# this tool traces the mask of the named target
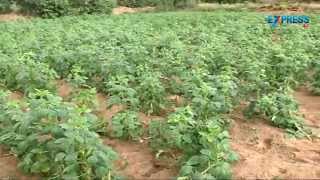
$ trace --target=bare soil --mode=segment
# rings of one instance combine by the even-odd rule
[[[36,177],[24,175],[17,167],[18,163],[16,157],[11,154],[9,154],[9,151],[3,147],[0,147],[0,179],[5,179],[16,180],[14,179],[21,180],[34,180],[39,179]]]
[[[320,96],[316,96],[311,94],[307,89],[308,88],[302,88],[297,91],[296,91],[294,95],[296,99],[299,103],[300,112],[304,115],[306,121],[304,122],[309,126],[315,128],[320,128]]]
[[[119,154],[120,158],[116,163],[116,166],[118,170],[119,174],[123,175],[132,180],[149,179],[165,180],[172,179],[178,174],[176,167],[175,169],[175,164],[171,164],[171,162],[166,162],[155,159],[155,153],[152,152],[148,145],[147,141],[134,142],[130,141],[123,141],[115,139],[111,139],[105,138],[104,143],[110,146]]]
[[[119,105],[114,105],[109,108],[107,106],[107,96],[101,93],[98,93],[97,96],[97,98],[99,106],[96,114],[100,117],[104,118],[108,124],[109,123],[110,123],[113,116],[117,113],[125,109],[125,106]]]
[[[23,20],[27,18],[28,17],[14,13],[10,13],[8,14],[0,14],[0,22],[3,21],[8,21]]]
[[[320,179],[320,141],[317,137],[311,141],[306,139],[300,139],[288,138],[285,132],[281,129],[274,127],[267,122],[260,119],[246,120],[238,110],[234,115],[234,122],[232,123],[231,134],[232,140],[231,147],[239,154],[240,159],[233,167],[233,174],[235,179],[249,179],[253,178],[266,179],[278,178],[289,179]],[[320,120],[318,112],[320,112],[320,97],[310,95],[306,89],[300,89],[295,93],[295,97],[299,102],[301,111],[305,116],[307,125],[311,125],[318,128],[320,124]]]
[[[23,94],[23,93],[16,91],[12,92],[9,96],[9,99],[15,101],[17,101],[22,100],[24,95]]]
[[[70,95],[72,91],[72,87],[64,80],[58,80],[56,83],[58,88],[57,89],[58,95],[62,97],[62,98],[66,98]]]
[[[305,11],[319,11],[320,9],[320,3],[318,2],[309,3],[305,2],[295,3],[279,4],[278,5],[277,0],[266,0],[266,2],[256,3],[239,3],[229,4],[207,3],[200,3],[195,9],[208,11],[221,10],[219,9],[228,10],[254,10],[258,12],[266,13],[271,14],[300,14],[304,12]]]
[[[147,7],[137,8],[133,8],[121,6],[114,8],[112,14],[117,15],[129,13],[145,12],[153,11],[156,8],[154,7]]]

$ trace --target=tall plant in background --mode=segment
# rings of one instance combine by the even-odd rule
[[[34,91],[34,89],[47,89],[51,90],[55,89],[54,85],[54,81],[57,77],[56,72],[47,65],[48,64],[33,61],[31,57],[33,55],[32,54],[25,54],[16,61],[11,61],[8,57],[3,57],[0,61],[0,81],[9,88],[16,90],[21,90],[27,93]]]
[[[16,2],[21,6],[22,11],[48,18],[63,16],[68,15],[92,14],[111,14],[112,10],[116,5],[116,0],[20,0]]]
[[[11,10],[12,2],[13,4],[12,0],[1,0],[0,3],[0,13],[5,13],[10,11]]]

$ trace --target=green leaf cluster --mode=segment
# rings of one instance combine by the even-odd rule
[[[219,116],[213,117],[209,119],[202,119],[194,113],[190,106],[179,108],[175,112],[168,116],[167,121],[155,120],[151,122],[149,129],[149,133],[151,137],[151,147],[157,150],[177,150],[182,151],[184,155],[181,161],[181,165],[180,174],[178,179],[227,179],[231,178],[230,163],[233,161],[237,160],[237,156],[232,152],[229,146],[229,135],[225,128],[223,119],[219,118]]]
[[[251,116],[255,114],[259,115],[259,114],[264,116],[268,118],[275,126],[286,129],[290,133],[296,136],[308,136],[308,132],[305,126],[304,127],[303,118],[299,114],[298,104],[288,92],[279,90],[279,91],[272,93],[264,95],[259,99],[257,101],[251,102],[250,106],[246,109],[245,114]]]
[[[143,132],[143,126],[138,116],[138,113],[137,113],[133,111],[127,110],[116,114],[112,119],[111,128],[112,129],[111,136],[113,137],[120,138],[128,140],[129,139],[133,140],[137,140],[142,136]]]
[[[57,17],[69,15],[93,14],[109,14],[112,12],[112,8],[116,6],[116,1],[110,0],[17,0],[17,4],[20,4],[22,10],[26,12],[32,13],[39,16],[47,18]]]
[[[48,178],[67,179],[106,179],[113,176],[112,171],[112,163],[116,158],[116,153],[110,148],[104,145],[98,135],[94,132],[90,130],[90,122],[92,119],[92,115],[84,113],[76,107],[70,104],[62,102],[61,98],[53,95],[47,91],[39,91],[31,94],[27,99],[27,106],[24,110],[17,102],[8,101],[5,92],[1,91],[0,96],[0,128],[0,143],[6,145],[17,155],[20,160],[19,167],[26,172],[33,173],[39,173]]]

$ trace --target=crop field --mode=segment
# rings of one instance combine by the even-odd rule
[[[303,144],[309,146],[297,152],[319,156],[320,143],[314,129],[307,123],[297,100],[301,92],[297,90],[303,86],[304,93],[314,93],[314,102],[319,101],[320,87],[320,20],[318,14],[310,14],[311,20],[310,27],[306,28],[299,25],[286,25],[273,29],[266,23],[264,15],[252,12],[236,12],[216,11],[214,12],[182,12],[148,13],[113,16],[89,16],[65,17],[53,19],[34,19],[25,21],[9,22],[0,22],[0,143],[5,150],[17,157],[19,171],[31,179],[137,179],[177,179],[181,180],[246,178],[254,176],[254,172],[240,175],[233,170],[236,163],[249,162],[244,160],[245,153],[250,156],[249,150],[240,152],[238,148],[244,144],[234,142],[234,138],[251,138],[250,142],[261,132],[251,133],[250,137],[243,136],[241,130],[257,130],[262,123],[270,129],[263,131],[263,135],[286,136],[281,140],[289,142],[283,150],[280,146],[274,149],[281,158],[261,164],[265,166],[274,162],[273,168],[280,168],[287,147],[296,148]],[[319,162],[304,161],[302,166],[306,169],[292,168],[297,173],[310,170],[311,178],[320,178]],[[281,170],[282,176],[275,173],[266,177],[261,174],[257,175],[262,178],[295,178],[289,173],[291,169]],[[278,142],[281,138],[265,139],[266,148]],[[267,156],[274,157],[276,153],[262,151]],[[241,115],[242,121],[234,125]],[[243,167],[249,163],[241,163]]]

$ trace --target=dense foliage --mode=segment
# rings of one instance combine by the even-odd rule
[[[6,84],[7,87],[14,90],[21,90],[25,92],[29,92],[35,89],[54,89],[54,85],[53,80],[57,78],[56,72],[47,65],[47,64],[30,60],[30,54],[25,54],[15,61],[11,61],[10,58],[4,56],[0,62],[0,70],[1,78],[0,83]]]
[[[8,101],[6,92],[0,90],[0,121],[1,125],[0,134],[0,143],[9,146],[13,152],[15,152],[21,160],[18,166],[26,172],[33,173],[39,173],[47,177],[61,179],[102,179],[113,176],[111,173],[112,162],[116,157],[116,153],[109,148],[103,145],[98,135],[90,130],[91,123],[93,116],[84,112],[79,108],[70,104],[62,102],[61,98],[53,95],[46,91],[38,91],[30,95],[25,106],[13,101]]]
[[[22,10],[30,13],[44,17],[56,17],[68,15],[92,14],[108,14],[112,12],[112,8],[114,8],[116,4],[116,0],[17,0],[17,4],[20,5]]]
[[[183,108],[179,108],[173,113],[169,115],[166,122],[159,120],[152,121],[150,125],[150,134],[152,139],[151,146],[153,148],[167,151],[171,149],[176,149],[181,151],[185,154],[182,160],[182,167],[180,171],[180,179],[212,179],[216,178],[221,179],[228,179],[231,177],[230,166],[230,162],[237,160],[237,156],[230,150],[228,142],[229,136],[225,128],[225,120],[218,116],[212,117],[209,119],[202,119],[192,111],[191,107],[188,106]]]
[[[4,13],[10,11],[12,3],[12,0],[1,0],[0,3],[0,13]]]
[[[320,95],[320,63],[318,62],[316,62],[314,66],[314,72],[313,72],[310,85],[311,85],[310,88],[312,92],[316,95]]]
[[[50,89],[47,85],[53,83],[55,79],[64,78],[82,90],[75,93],[71,101],[78,106],[72,110],[70,120],[73,125],[73,119],[83,123],[87,122],[89,112],[95,108],[92,99],[97,91],[110,95],[108,105],[120,104],[128,109],[114,116],[111,124],[116,132],[107,132],[114,137],[129,139],[137,139],[141,134],[141,124],[137,116],[138,111],[165,116],[165,120],[154,120],[149,125],[150,144],[155,151],[167,151],[176,150],[184,153],[180,160],[180,179],[197,179],[230,178],[230,163],[237,159],[234,153],[230,150],[227,130],[229,122],[227,117],[240,102],[246,101],[251,102],[245,113],[252,114],[259,114],[270,120],[274,125],[288,129],[291,133],[300,135],[306,132],[297,113],[297,105],[290,95],[290,89],[295,88],[304,81],[312,65],[319,60],[320,45],[319,22],[313,15],[309,29],[293,25],[283,26],[273,29],[266,23],[262,14],[240,12],[234,13],[219,12],[211,13],[184,13],[161,13],[114,17],[100,16],[67,17],[49,20],[35,20],[17,23],[0,23],[0,78],[0,82],[10,89],[18,89],[32,94],[35,89]],[[5,117],[13,124],[18,124],[26,118],[38,120],[35,115]],[[178,108],[172,107],[170,96],[180,96],[185,102]],[[72,126],[70,131],[83,134],[91,140],[95,138],[87,129],[86,123],[80,132]],[[100,173],[91,170],[90,161],[81,159],[89,168],[89,172],[75,171],[84,173],[89,177],[96,176]],[[99,144],[94,144],[92,153],[102,151]],[[2,141],[8,145],[16,149],[16,141]],[[30,112],[38,113],[43,111],[31,108]],[[35,71],[35,67],[41,67],[41,71]],[[31,162],[41,161],[41,157]],[[38,99],[31,95],[31,99]],[[53,170],[61,168],[56,166]],[[65,123],[69,126],[68,119]],[[40,98],[41,102],[46,98]],[[54,127],[59,126],[58,122]]]
[[[112,128],[111,136],[114,137],[125,139],[138,140],[138,139],[143,133],[143,129],[142,122],[140,121],[137,113],[132,111],[125,111],[117,114],[112,118],[111,128]]]
[[[299,116],[298,105],[296,101],[286,92],[279,91],[279,92],[270,93],[263,96],[259,99],[251,104],[247,110],[247,115],[252,115],[252,113],[263,115],[270,119],[273,124],[281,128],[285,128],[288,132],[298,136],[303,136],[307,135],[307,131],[303,125],[303,119]]]
[[[73,91],[72,92],[70,96],[70,101],[79,106],[79,107],[91,112],[92,111],[96,110],[98,106],[97,95],[96,89],[94,88],[90,88],[92,89],[76,89]]]

